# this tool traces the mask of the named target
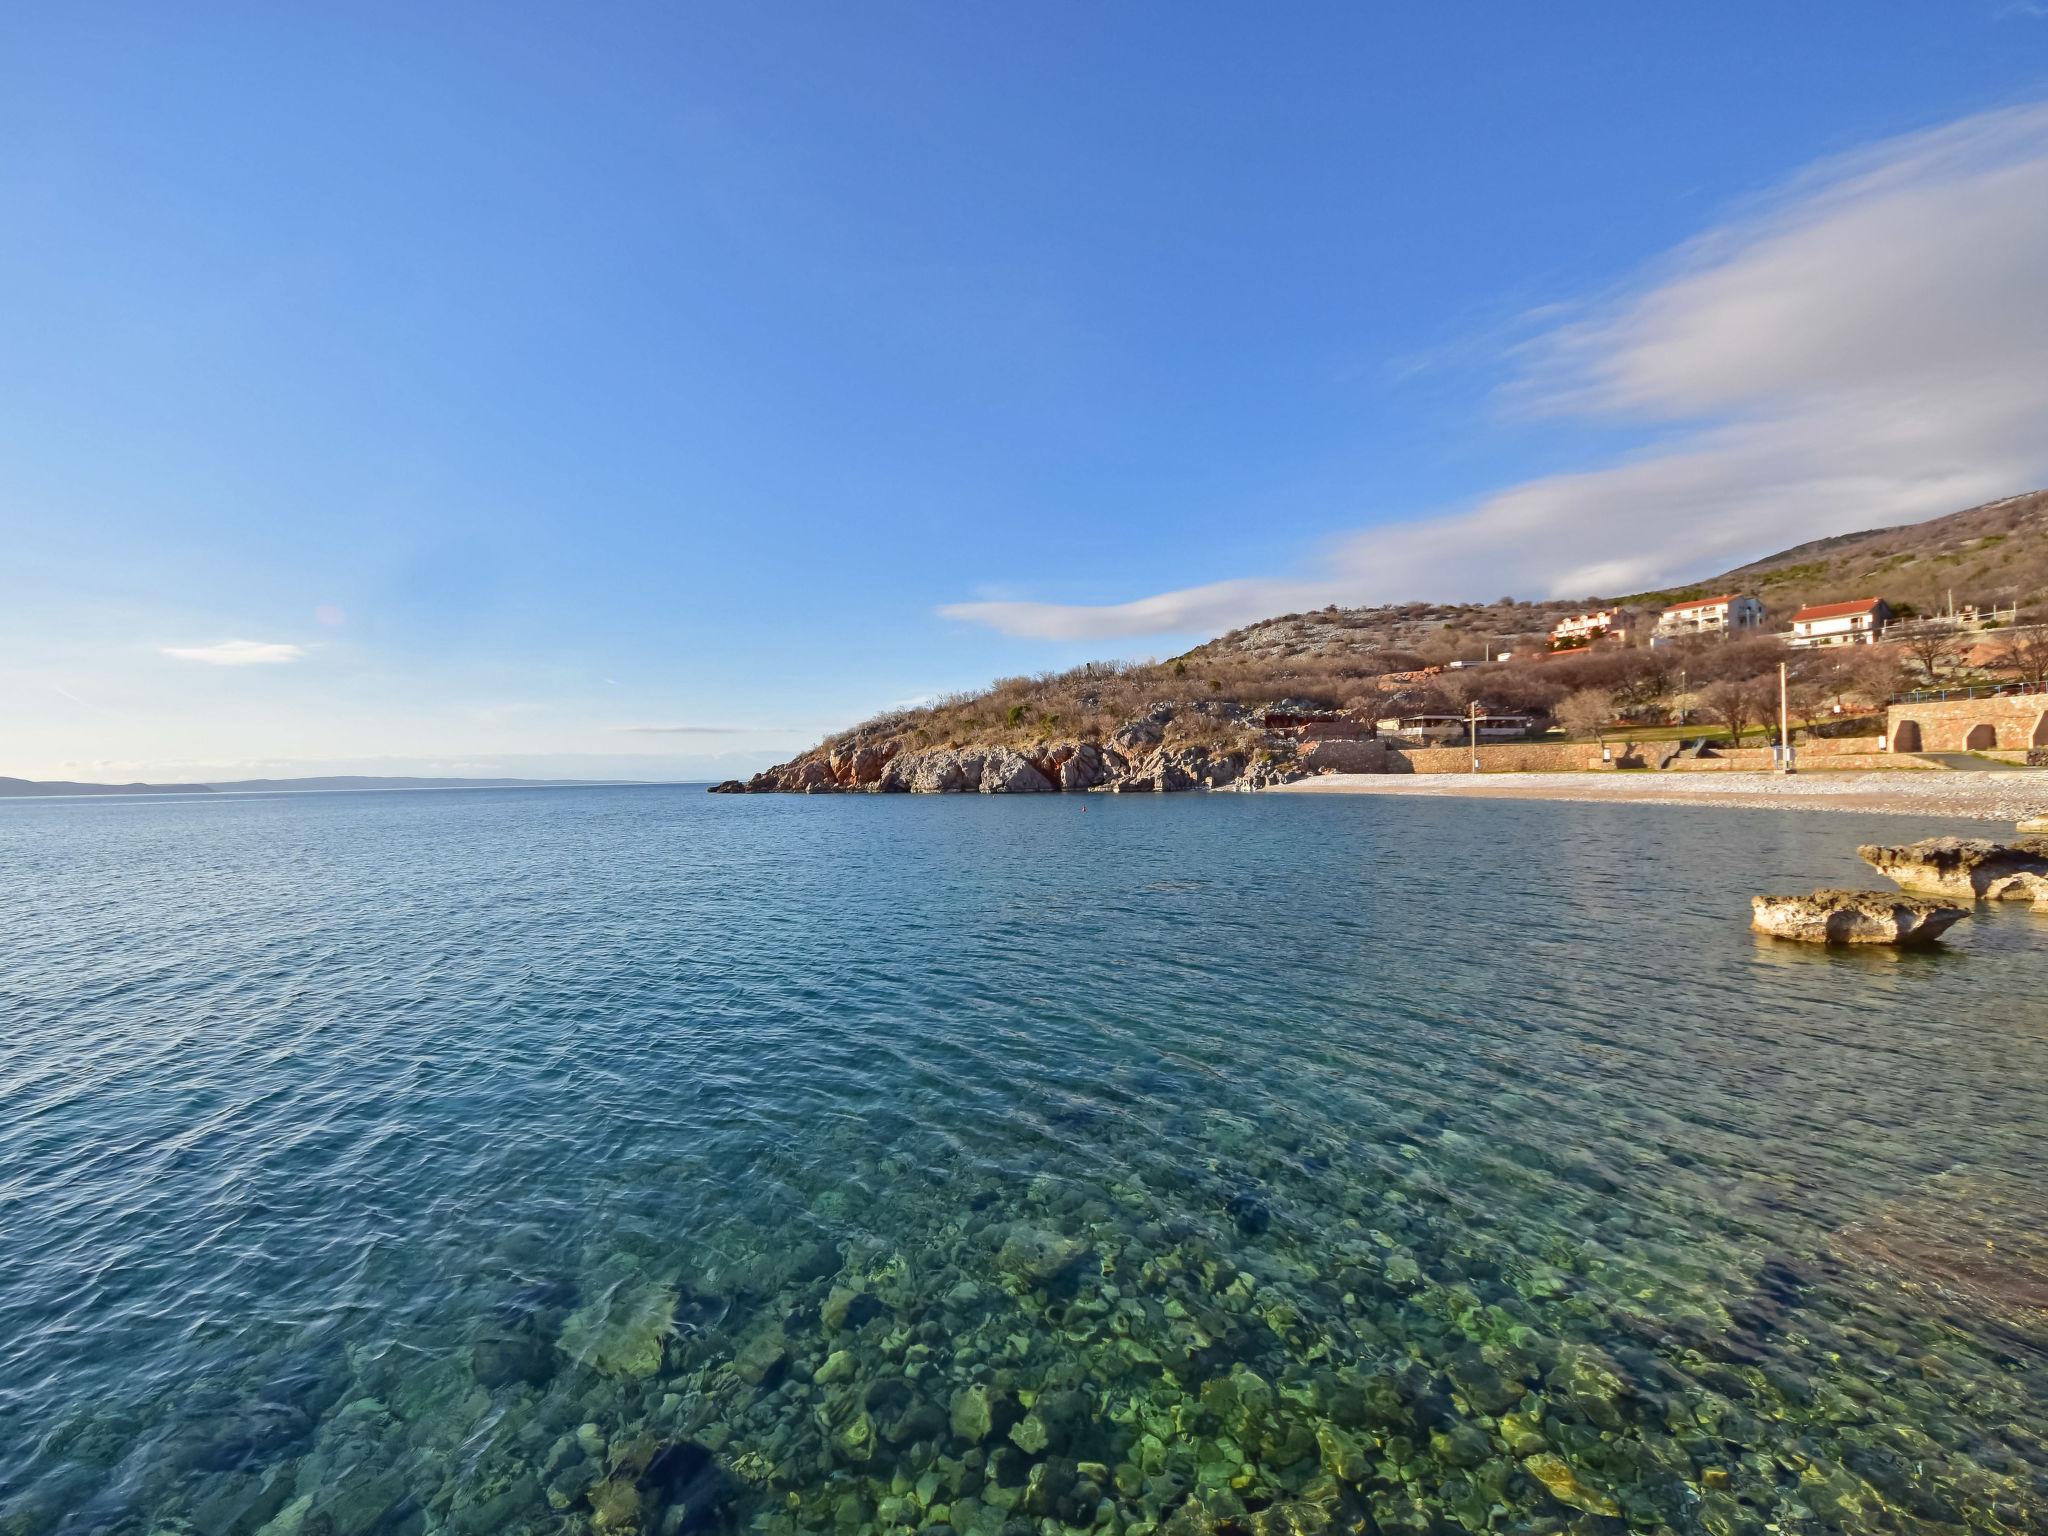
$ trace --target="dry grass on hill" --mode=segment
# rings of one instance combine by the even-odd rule
[[[1897,610],[1930,614],[1944,610],[1952,593],[1956,604],[2027,608],[2048,599],[2048,491],[2037,491],[1916,524],[1834,537],[1795,547],[1703,582],[1624,600],[1647,603],[1684,601],[1724,590],[1752,591],[1763,597],[1775,623],[1807,604],[1882,596]]]
[[[849,741],[894,738],[908,747],[1004,746],[1023,749],[1054,740],[1101,742],[1160,704],[1173,706],[1165,744],[1254,750],[1260,733],[1237,717],[1283,701],[1362,714],[1460,712],[1475,699],[1489,710],[1544,714],[1573,692],[1594,689],[1650,716],[1673,694],[1772,675],[1785,652],[1775,637],[1728,643],[1707,641],[1657,650],[1603,647],[1579,656],[1493,665],[1479,660],[1507,649],[1524,658],[1543,652],[1550,628],[1564,615],[1615,603],[1646,608],[1722,590],[1759,591],[1777,628],[1803,603],[1882,595],[1896,607],[1934,612],[1948,601],[2034,609],[2048,597],[2048,492],[2035,492],[1918,524],[1815,541],[1685,587],[1623,599],[1469,604],[1410,603],[1281,615],[1229,632],[1165,663],[1098,662],[1061,672],[1011,678],[870,721],[823,744],[824,752]],[[1811,652],[1793,655],[1813,695],[1850,691],[1841,656]],[[1382,677],[1461,663],[1421,682],[1386,685]]]

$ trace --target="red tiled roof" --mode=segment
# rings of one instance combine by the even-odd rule
[[[1876,598],[1866,599],[1811,606],[1801,609],[1792,616],[1794,622],[1849,616],[1868,612],[1874,609],[1883,600]]]
[[[1740,594],[1728,594],[1674,605],[1665,612],[1681,612],[1699,608],[1718,606],[1731,603],[1737,600]]]

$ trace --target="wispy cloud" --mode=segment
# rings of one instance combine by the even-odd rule
[[[1025,637],[1079,639],[1212,631],[1277,611],[1340,602],[1614,593],[1661,584],[1817,536],[1918,519],[2048,483],[2048,212],[2048,104],[1989,113],[1810,168],[1771,197],[1670,255],[1620,295],[1547,329],[1514,356],[1502,404],[1518,414],[1571,416],[1650,427],[1656,445],[1619,461],[1523,483],[1453,515],[1368,528],[1334,546],[1319,569],[1296,577],[1235,579],[1100,607],[1011,601],[953,603],[940,612]]]
[[[789,727],[703,724],[648,724],[617,727],[619,731],[630,734],[692,736],[754,735],[790,735],[798,733]]]
[[[160,646],[160,653],[170,658],[218,666],[238,666],[283,664],[299,661],[307,654],[305,647],[296,644],[235,640],[229,640],[201,646]]]

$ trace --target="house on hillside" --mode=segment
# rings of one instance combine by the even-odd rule
[[[1550,634],[1551,649],[1558,650],[1585,646],[1603,638],[1626,639],[1630,629],[1630,614],[1625,610],[1610,608],[1565,617],[1554,626]]]
[[[1893,615],[1889,605],[1880,597],[1804,607],[1794,614],[1787,644],[1801,648],[1848,644],[1870,644],[1880,638]]]
[[[1658,618],[1652,638],[1652,644],[1667,644],[1676,639],[1693,636],[1726,636],[1761,632],[1764,618],[1763,604],[1755,596],[1727,594],[1674,605],[1665,609]]]

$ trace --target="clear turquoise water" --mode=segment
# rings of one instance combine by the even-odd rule
[[[968,1536],[1323,1532],[2048,1531],[2048,919],[1985,911],[1937,955],[1828,954],[1756,940],[1744,928],[1752,890],[1862,881],[1855,843],[1949,829],[1844,815],[1242,796],[1094,799],[723,798],[657,789],[4,804],[0,820],[0,1532],[423,1533],[950,1530]]]

